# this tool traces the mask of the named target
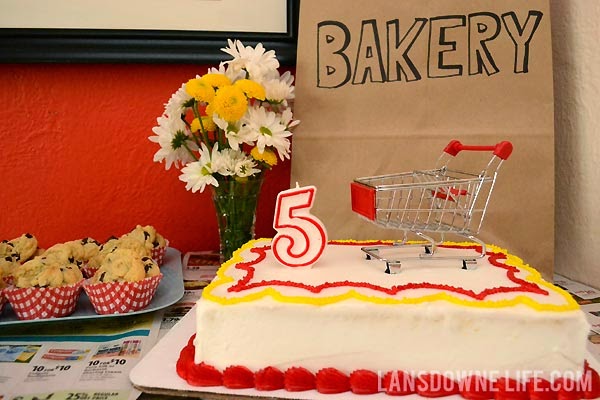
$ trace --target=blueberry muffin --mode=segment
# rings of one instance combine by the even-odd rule
[[[12,276],[15,271],[20,265],[16,257],[12,256],[5,256],[0,258],[0,273],[2,276],[7,278]]]
[[[162,235],[158,233],[154,227],[149,225],[145,226],[137,225],[135,229],[128,233],[122,236],[143,244],[146,248],[150,251],[156,248],[162,247],[166,247],[166,241]]]
[[[84,253],[84,249],[82,243],[77,240],[56,244],[47,249],[40,257],[47,259],[49,264],[58,264],[63,263],[65,264],[76,263],[81,266]]]
[[[133,249],[117,248],[107,254],[100,267],[93,277],[86,282],[83,287],[96,312],[100,314],[109,314],[133,312],[144,308],[149,305],[163,276],[156,262],[152,257],[146,256],[140,257]]]
[[[38,242],[35,236],[29,233],[26,233],[17,238],[11,240],[10,243],[12,243],[14,247],[14,250],[19,257],[18,261],[23,263],[30,259],[35,255],[38,248]]]
[[[100,253],[101,244],[93,238],[87,237],[80,240],[80,242],[83,248],[83,262],[87,262]]]
[[[19,266],[13,275],[14,281],[14,287],[9,287],[3,291],[17,317],[22,320],[44,319],[62,317],[72,314],[75,310],[84,279],[77,265],[73,263],[53,263],[55,259],[38,256]]]
[[[4,276],[2,271],[0,268],[0,293],[6,286],[7,288],[7,284],[5,280],[4,281]],[[2,301],[3,300],[1,296],[0,297],[0,301]]]
[[[97,272],[92,279],[92,283],[121,282],[134,282],[142,280],[146,278],[160,274],[158,267],[154,268],[152,265],[148,264],[148,259],[152,261],[151,257],[140,257],[134,250],[123,248],[117,248],[106,256]]]
[[[8,257],[9,256],[11,257],[17,254],[17,252],[15,248],[13,243],[7,240],[2,240],[0,243],[0,258]]]
[[[74,263],[54,263],[54,259],[46,259],[42,257],[37,257],[28,261],[19,267],[14,274],[15,286],[20,288],[35,287],[43,288],[48,287],[58,287],[72,285],[79,283],[83,278],[78,266]]]

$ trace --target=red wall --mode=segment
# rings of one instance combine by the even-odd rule
[[[43,248],[59,242],[90,236],[100,240],[127,232],[138,224],[152,224],[170,241],[172,246],[182,251],[219,249],[215,214],[208,189],[203,194],[186,192],[184,183],[178,180],[179,171],[173,168],[166,172],[163,164],[153,163],[152,158],[158,147],[147,139],[171,94],[190,78],[206,72],[206,67],[186,65],[142,65],[29,64],[25,65],[0,65],[0,239],[10,239],[26,232],[35,234]],[[257,237],[271,237],[274,233],[271,227],[276,193],[289,187],[290,162],[284,162],[267,174],[259,204],[256,231]]]

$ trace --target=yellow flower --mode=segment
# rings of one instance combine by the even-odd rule
[[[214,122],[211,117],[205,116],[201,117],[202,121],[202,125],[201,126],[200,121],[198,118],[194,118],[191,124],[190,125],[190,129],[194,132],[198,131],[202,132],[213,131],[215,130],[216,126]]]
[[[215,111],[214,110],[214,105],[213,107],[212,103],[210,103],[206,105],[205,111],[206,115],[212,117]]]
[[[213,87],[205,81],[200,78],[193,78],[188,81],[185,86],[185,90],[189,95],[193,97],[198,101],[204,102],[208,102],[212,101],[215,95],[215,91]]]
[[[270,166],[272,166],[277,165],[278,161],[276,154],[271,150],[267,148],[264,149],[263,153],[260,153],[258,147],[254,147],[251,151],[251,155],[255,160],[264,162]]]
[[[202,116],[202,123],[204,127],[207,131],[215,131],[216,127],[216,126],[212,118],[213,117],[206,116]]]
[[[254,98],[260,100],[265,100],[266,94],[264,87],[260,84],[254,81],[247,79],[242,79],[235,82],[233,85],[240,88],[248,98]]]
[[[208,73],[203,76],[202,75],[201,81],[202,80],[208,84],[213,87],[219,88],[225,86],[231,85],[231,82],[229,78],[223,74],[217,73]]]
[[[198,118],[194,118],[190,125],[190,128],[192,132],[200,131],[201,129],[201,127],[200,122]]]
[[[241,89],[233,85],[220,88],[217,92],[211,104],[212,110],[218,114],[220,118],[221,118],[228,122],[235,122],[243,117],[248,107],[248,102],[246,97]]]

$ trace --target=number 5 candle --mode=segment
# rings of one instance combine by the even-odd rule
[[[322,222],[310,213],[316,194],[316,186],[299,187],[297,183],[295,188],[280,192],[277,197],[273,226],[277,233],[272,242],[272,249],[275,257],[283,266],[296,267],[311,266],[319,259],[323,252],[327,243],[327,233]]]

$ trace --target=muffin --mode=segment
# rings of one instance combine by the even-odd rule
[[[146,256],[140,256],[135,250],[124,248],[118,248],[107,255],[101,266],[92,279],[92,283],[111,282],[124,282],[122,281],[132,282],[139,281],[147,277],[158,275],[160,272],[158,267],[146,269],[143,259],[146,261],[152,259]]]
[[[131,250],[140,258],[148,256],[151,256],[151,252],[146,249],[141,243],[127,238],[118,239],[113,237],[99,247],[97,253],[88,260],[83,269],[84,275],[88,278],[92,277],[104,262],[107,256],[118,249],[127,249]]]
[[[4,240],[0,241],[0,258],[11,256],[11,257],[17,253],[13,243],[8,240]]]
[[[0,276],[2,276],[2,281],[8,284],[12,283],[13,279],[13,274],[20,265],[15,256],[3,256],[0,260]]]
[[[141,244],[149,251],[151,255],[157,262],[160,267],[163,264],[164,256],[168,244],[166,239],[159,233],[156,230],[153,226],[148,225],[144,226],[138,225],[133,230],[121,237],[121,239],[130,239]]]
[[[86,237],[81,239],[78,241],[82,248],[82,258],[80,259],[78,264],[82,273],[85,278],[89,278],[93,276],[95,272],[98,268],[99,262],[98,265],[94,265],[94,260],[99,254],[102,247],[101,243],[90,237]]]
[[[83,277],[77,265],[72,262],[65,263],[56,258],[47,258],[38,256],[26,262],[16,269],[13,275],[15,288],[5,289],[5,294],[19,319],[42,319],[66,316],[72,314],[76,307],[83,282]]]
[[[151,257],[139,255],[135,250],[117,247],[105,257],[95,275],[85,283],[84,288],[97,314],[109,314],[133,312],[145,308],[151,301],[162,278],[158,265]]]
[[[115,237],[110,237],[105,243],[101,244],[99,248],[97,253],[88,260],[88,267],[97,269],[99,268],[106,256],[112,252],[118,247],[119,239]]]
[[[29,233],[25,233],[19,237],[9,241],[13,244],[15,253],[18,254],[18,261],[22,263],[26,262],[30,259],[35,255],[38,248],[38,242],[35,236]]]
[[[42,257],[48,259],[50,263],[75,263],[81,266],[84,255],[84,248],[80,240],[76,240],[56,244],[47,249],[41,256]]]
[[[91,237],[87,237],[80,240],[83,250],[83,262],[87,262],[98,254],[100,250],[101,244]]]

